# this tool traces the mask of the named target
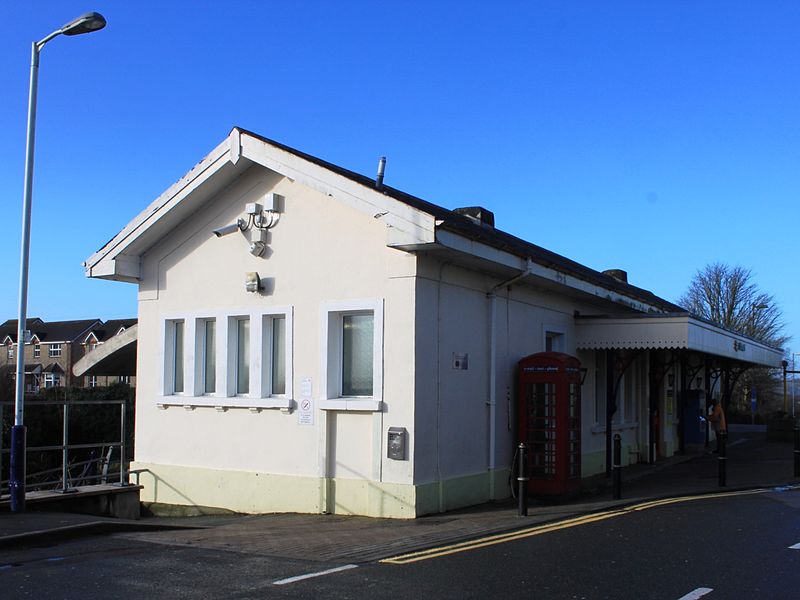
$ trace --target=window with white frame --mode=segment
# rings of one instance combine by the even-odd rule
[[[341,361],[341,397],[373,397],[374,325],[374,315],[371,311],[362,313],[341,314],[341,334],[342,338]]]
[[[289,408],[292,404],[292,370],[291,347],[292,311],[290,307],[271,307],[265,310],[235,312],[219,311],[176,318],[169,318],[164,321],[164,350],[163,393],[158,402],[165,405],[176,404],[184,405],[277,408]],[[182,370],[185,375],[184,387],[175,387],[175,380]],[[180,394],[180,400],[170,401],[168,396]],[[193,348],[192,352],[181,351],[182,347]]]
[[[234,369],[235,393],[239,395],[249,394],[250,389],[250,319],[247,317],[238,317],[234,319],[234,327],[231,329],[234,337]]]
[[[202,339],[202,348],[201,353],[202,385],[201,389],[204,394],[214,394],[216,391],[216,319],[203,319],[200,323],[201,326],[198,332]]]
[[[59,374],[49,372],[44,374],[44,387],[47,388],[57,387],[60,383],[60,378]]]
[[[14,359],[15,354],[14,353],[14,346],[10,344],[9,344],[7,348],[7,355],[8,359]]]
[[[118,383],[128,384],[129,386],[130,382],[130,376],[126,375],[123,375],[118,377]]]
[[[98,383],[97,376],[93,375],[87,377],[87,381],[88,387],[93,388],[97,387]]]
[[[49,345],[48,356],[51,358],[58,358],[62,356],[62,344],[58,343],[54,343]]]
[[[265,397],[276,396],[285,396],[287,391],[286,380],[287,335],[286,324],[286,315],[264,315],[262,322],[262,393]]]
[[[545,352],[564,352],[564,333],[553,331],[545,331]]]
[[[629,423],[636,423],[638,419],[638,401],[642,394],[641,384],[643,380],[642,373],[642,365],[641,361],[635,360],[628,368],[624,377],[624,422]]]
[[[40,358],[41,356],[41,349],[40,344],[36,343],[38,344],[34,344],[33,353],[34,358]]]
[[[382,397],[383,341],[383,300],[367,300],[363,301],[347,301],[324,304],[322,308],[323,335],[322,362],[325,369],[323,380],[324,408],[335,408],[349,410],[380,410]]]
[[[181,319],[175,319],[165,321],[164,381],[164,395],[183,394],[185,385],[184,370],[184,342],[185,322]]]

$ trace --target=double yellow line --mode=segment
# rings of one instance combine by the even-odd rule
[[[759,494],[775,490],[771,488],[709,494],[700,496],[686,496],[645,502],[618,509],[599,512],[523,529],[430,549],[396,556],[380,560],[379,562],[387,564],[402,565],[491,546],[565,529],[618,517],[623,515],[667,505],[698,500],[745,495]]]

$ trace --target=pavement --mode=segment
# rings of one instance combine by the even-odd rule
[[[518,516],[514,499],[411,520],[402,520],[333,515],[279,514],[253,515],[222,515],[178,518],[143,518],[136,521],[40,510],[22,513],[0,512],[0,558],[4,549],[35,545],[51,545],[73,537],[111,534],[149,542],[242,552],[267,556],[337,562],[359,563],[537,525],[615,508],[621,508],[650,500],[750,489],[800,487],[800,479],[793,476],[793,445],[788,442],[767,442],[765,432],[756,428],[730,426],[726,487],[718,486],[718,456],[705,451],[671,457],[652,465],[637,464],[622,468],[622,499],[613,500],[611,480],[602,475],[585,479],[582,493],[569,499],[557,501],[532,498],[529,503],[528,516]]]

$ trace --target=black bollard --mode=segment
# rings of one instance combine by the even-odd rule
[[[613,472],[613,499],[621,499],[621,437],[619,433],[614,435]]]
[[[794,429],[794,477],[800,477],[800,426],[796,425]]]
[[[528,516],[528,484],[529,478],[527,475],[527,453],[528,447],[526,443],[520,443],[518,447],[519,458],[518,487],[518,516]]]
[[[718,434],[719,438],[718,442],[719,446],[718,461],[718,484],[721,488],[726,486],[726,476],[727,458],[726,454],[727,442],[727,432],[721,430]]]
[[[26,484],[25,480],[26,470],[26,439],[27,427],[23,425],[14,425],[11,429],[11,445],[10,468],[9,490],[10,496],[10,507],[12,512],[25,512],[26,504]]]

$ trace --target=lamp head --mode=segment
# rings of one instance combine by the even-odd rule
[[[260,276],[257,272],[247,272],[245,279],[245,288],[247,292],[254,293],[259,292],[262,288]]]
[[[94,12],[87,12],[68,23],[61,28],[61,33],[70,36],[93,32],[101,29],[106,26],[106,19],[100,13]]]

